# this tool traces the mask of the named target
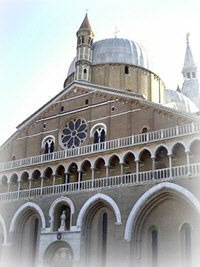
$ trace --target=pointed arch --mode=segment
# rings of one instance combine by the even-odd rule
[[[2,226],[3,231],[4,239],[3,245],[7,244],[7,230],[5,221],[2,215],[0,213],[0,223]]]
[[[51,204],[49,211],[50,223],[51,230],[53,230],[54,220],[54,215],[56,206],[60,203],[63,203],[69,206],[71,213],[71,215],[73,215],[75,211],[74,205],[72,201],[72,200],[67,197],[61,197],[57,199]]]
[[[19,217],[22,212],[29,208],[32,209],[33,209],[37,212],[38,212],[39,215],[41,220],[42,229],[45,229],[46,227],[45,217],[43,212],[41,208],[35,203],[31,202],[28,202],[26,203],[19,208],[18,209],[15,213],[11,221],[10,227],[9,231],[12,232],[16,231],[15,230],[16,225],[18,217]]]
[[[163,182],[154,186],[144,193],[137,201],[133,207],[130,213],[126,223],[125,230],[124,238],[126,241],[130,241],[131,237],[132,229],[135,223],[138,214],[145,203],[155,194],[160,191],[164,189],[167,190],[171,190],[180,195],[184,198],[188,200],[192,206],[196,209],[200,216],[200,203],[199,201],[193,194],[183,187],[176,184],[171,183],[167,182]]]
[[[77,227],[80,229],[83,223],[83,219],[89,207],[94,203],[99,200],[102,200],[107,203],[112,207],[115,214],[116,220],[116,225],[120,225],[122,224],[121,219],[121,214],[119,209],[115,201],[110,197],[104,194],[98,193],[86,201],[84,205],[82,207],[79,213],[77,220]]]

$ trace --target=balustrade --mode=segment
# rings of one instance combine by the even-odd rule
[[[200,163],[186,165],[173,167],[142,172],[128,174],[124,174],[116,176],[102,178],[76,182],[51,186],[43,186],[36,188],[24,190],[5,193],[0,194],[0,201],[12,201],[20,199],[25,199],[42,197],[59,194],[66,194],[75,193],[80,191],[84,191],[83,192],[106,188],[114,188],[122,186],[135,186],[144,184],[149,183],[155,183],[183,178],[194,177],[200,175]]]
[[[108,141],[101,143],[88,145],[71,149],[60,151],[55,152],[48,154],[40,155],[22,159],[9,162],[1,163],[0,166],[0,171],[2,171],[39,164],[53,161],[58,160],[94,153],[112,150],[130,146],[134,146],[139,144],[151,142],[166,139],[188,135],[200,132],[200,122],[195,122],[197,123],[192,123],[185,125],[178,126],[170,128],[158,130],[158,131],[149,132],[131,136]]]

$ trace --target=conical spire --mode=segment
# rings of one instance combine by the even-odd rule
[[[196,67],[193,57],[190,46],[189,39],[189,32],[187,35],[186,41],[187,40],[186,52],[185,55],[184,64],[182,72],[184,74],[188,72],[196,71]]]
[[[92,30],[88,17],[87,12],[85,16],[85,17],[79,29],[79,31],[82,30],[88,30],[92,31]]]

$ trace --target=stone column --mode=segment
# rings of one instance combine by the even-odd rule
[[[170,178],[172,178],[172,154],[168,154],[169,160],[169,170]]]
[[[152,172],[153,174],[152,179],[155,180],[155,156],[153,156],[151,157],[152,161]]]
[[[20,187],[20,182],[22,181],[18,180],[18,190],[17,188],[18,192],[18,197],[19,199]]]
[[[124,174],[124,164],[125,163],[121,162],[120,161],[121,173],[120,172],[121,176]]]
[[[110,176],[109,175],[109,165],[105,165],[106,171],[106,177]]]
[[[81,180],[82,170],[81,169],[76,171],[78,171],[78,192],[81,188]]]
[[[95,179],[94,175],[95,177],[94,173],[95,175],[94,171],[96,169],[93,167],[91,167],[92,175],[91,180],[92,178],[92,188],[94,188],[94,177]]]
[[[9,180],[8,185],[8,194],[10,191],[10,186],[11,184]]]
[[[139,159],[135,159],[136,165],[136,182],[139,182]]]
[[[41,193],[40,193],[42,196],[42,192],[44,181],[44,176],[41,176]]]
[[[32,184],[32,180],[33,179],[29,178],[29,196],[30,198]]]
[[[190,166],[190,151],[185,151],[186,155],[186,159],[187,163],[186,162],[187,166],[187,174],[190,175],[191,175],[190,168],[189,164]]]

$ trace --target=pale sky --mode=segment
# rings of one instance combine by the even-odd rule
[[[199,33],[200,17],[200,0],[150,0],[102,0],[98,1],[92,0],[19,0],[0,0],[0,63],[1,67],[0,78],[0,112],[1,116],[0,133],[0,145],[16,131],[16,126],[43,105],[62,89],[70,63],[75,56],[76,50],[76,33],[85,15],[85,10],[88,9],[88,16],[97,40],[114,37],[115,26],[120,30],[118,37],[133,40],[142,44],[146,50],[152,67],[150,69],[160,76],[168,88],[175,89],[177,84],[182,85],[182,77],[181,72],[183,65],[186,43],[186,34],[190,31],[190,43],[195,61],[198,66],[200,62],[200,37]]]

